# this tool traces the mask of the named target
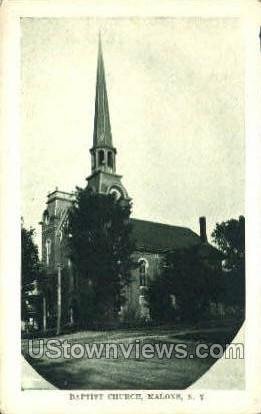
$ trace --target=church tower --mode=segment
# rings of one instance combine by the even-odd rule
[[[96,87],[95,108],[93,140],[93,146],[90,150],[91,155],[92,167],[91,175],[87,179],[89,188],[90,188],[95,192],[107,194],[114,193],[117,198],[129,198],[126,190],[121,183],[121,176],[116,174],[116,149],[113,145],[110,121],[109,109],[104,66],[103,55],[102,50],[101,37],[99,36],[98,56],[97,67]]]

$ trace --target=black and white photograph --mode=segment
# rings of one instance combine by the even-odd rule
[[[239,25],[237,19],[140,19],[71,19],[25,18],[21,20],[22,123],[22,353],[42,377],[60,389],[185,389],[199,378],[221,357],[244,321],[245,292],[244,197],[244,177],[243,52]],[[231,387],[244,387],[243,369],[240,378],[231,382]],[[28,337],[35,340],[28,345]],[[59,348],[62,341],[67,348]]]

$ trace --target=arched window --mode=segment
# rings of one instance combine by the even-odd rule
[[[48,266],[50,263],[51,246],[51,241],[52,240],[48,239],[46,241],[46,265]]]
[[[176,296],[174,294],[170,294],[171,307],[172,306],[174,308],[176,308],[177,303],[176,302]]]
[[[56,218],[57,212],[57,199],[55,200],[54,209],[54,215]]]
[[[113,156],[111,151],[109,151],[107,155],[107,157],[108,167],[113,168]]]
[[[91,155],[93,156],[91,158],[92,162],[92,169],[95,169],[96,167],[96,157],[95,153]]]
[[[104,151],[102,150],[101,149],[98,153],[98,160],[99,166],[104,164]]]
[[[110,188],[109,193],[110,194],[116,199],[114,200],[119,200],[123,195],[121,191],[118,187],[113,186],[113,187]]]
[[[148,262],[144,259],[140,259],[139,262],[139,270],[140,286],[146,286],[147,282],[147,274]]]
[[[46,211],[44,217],[44,222],[47,226],[48,225],[50,220],[49,219],[49,215],[48,211]]]

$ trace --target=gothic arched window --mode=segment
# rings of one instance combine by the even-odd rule
[[[140,259],[139,262],[139,270],[140,286],[146,286],[147,282],[147,272],[148,264],[146,260],[144,259]]]
[[[105,164],[104,163],[104,151],[102,150],[101,149],[98,153],[98,161],[99,165]]]
[[[51,249],[51,241],[52,240],[48,239],[46,241],[46,261],[47,267],[50,263],[50,259]]]
[[[108,167],[113,168],[113,156],[111,151],[109,151],[107,155],[107,157]]]
[[[48,225],[50,220],[48,211],[46,211],[44,215],[44,222],[47,226]]]
[[[59,242],[61,243],[63,239],[63,229],[62,229],[60,230],[59,230],[58,234]]]
[[[91,155],[93,156],[91,158],[92,164],[92,169],[95,169],[96,167],[96,158],[95,153]]]

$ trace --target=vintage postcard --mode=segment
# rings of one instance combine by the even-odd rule
[[[168,413],[257,413],[261,411],[258,347],[260,336],[260,164],[261,157],[258,94],[260,63],[260,8],[258,2],[198,2],[191,0],[156,3],[99,1],[60,2],[8,1],[1,3],[2,96],[3,142],[1,182],[1,216],[3,228],[1,238],[1,413],[133,412]]]

